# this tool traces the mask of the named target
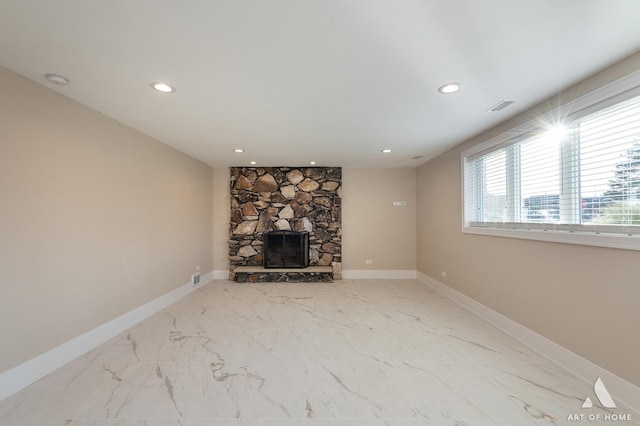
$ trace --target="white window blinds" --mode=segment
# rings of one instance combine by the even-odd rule
[[[628,234],[640,234],[640,95],[621,101],[611,101],[569,116],[562,124],[544,129],[539,129],[466,157],[464,163],[465,217],[466,226],[580,232]]]

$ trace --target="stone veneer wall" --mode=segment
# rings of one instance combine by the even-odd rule
[[[313,167],[307,168],[285,167],[231,167],[230,173],[231,213],[229,244],[230,276],[234,278],[234,269],[239,266],[263,266],[263,233],[273,230],[292,230],[302,232],[309,232],[310,250],[310,266],[332,266],[339,271],[341,264],[341,167]]]

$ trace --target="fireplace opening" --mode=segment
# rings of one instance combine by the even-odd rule
[[[274,231],[263,234],[263,264],[265,268],[306,268],[309,264],[309,242],[308,233],[282,230],[284,231]]]

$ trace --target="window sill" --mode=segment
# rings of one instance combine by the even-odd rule
[[[640,236],[636,235],[632,236],[612,234],[598,234],[585,232],[555,231],[550,231],[531,229],[511,229],[491,228],[464,226],[462,232],[468,234],[492,236],[551,242],[603,247],[630,250],[640,250]]]

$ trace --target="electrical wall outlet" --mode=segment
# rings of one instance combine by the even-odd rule
[[[369,259],[366,259],[365,262],[365,264],[373,264],[373,260]]]

